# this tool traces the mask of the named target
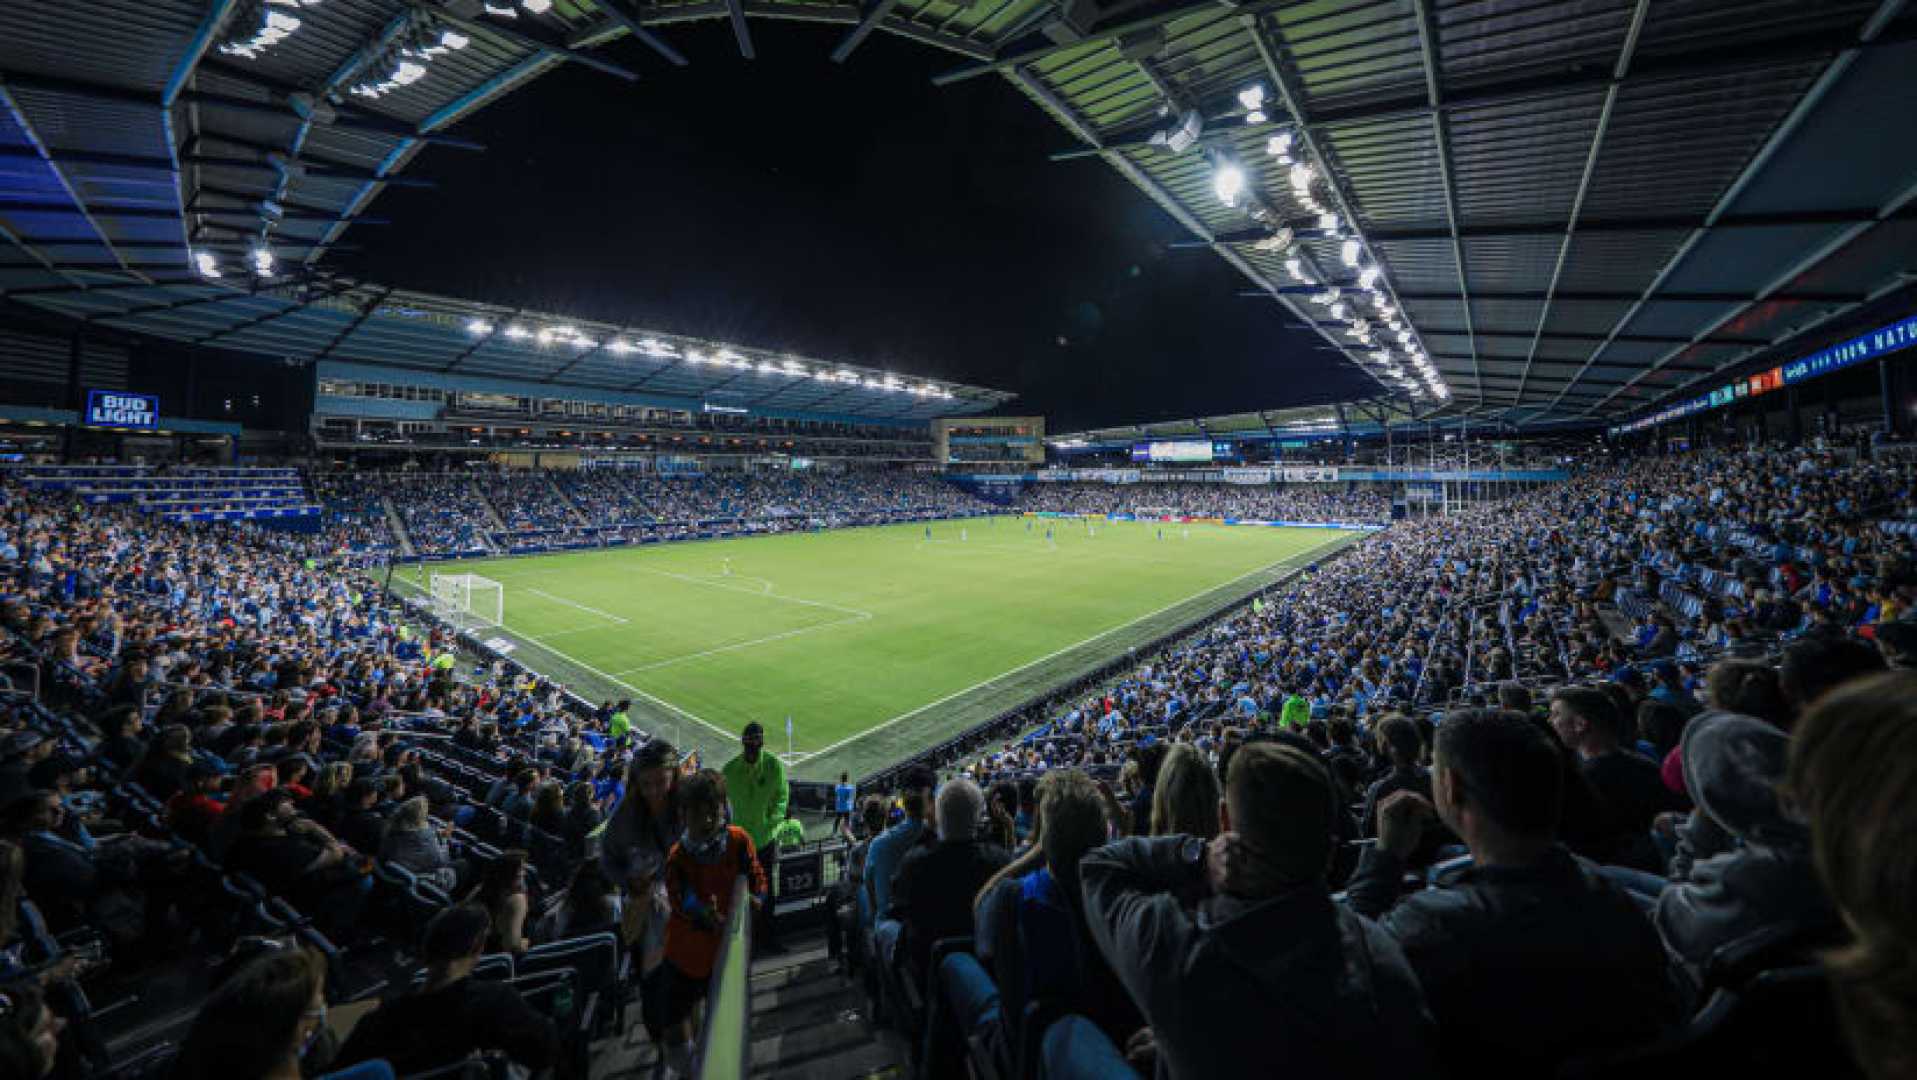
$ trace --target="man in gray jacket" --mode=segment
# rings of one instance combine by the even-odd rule
[[[1125,839],[1084,854],[1080,866],[1088,924],[1103,954],[1150,1023],[1160,1078],[1290,1075],[1405,1080],[1436,1075],[1434,1030],[1416,980],[1398,946],[1378,926],[1330,901],[1325,880],[1332,844],[1333,789],[1324,767],[1310,754],[1278,742],[1254,742],[1234,754],[1219,815],[1221,834],[1209,844],[1190,836]],[[1208,885],[1210,893],[1194,910],[1180,905],[1180,891]]]

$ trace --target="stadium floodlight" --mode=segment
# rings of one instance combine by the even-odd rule
[[[258,276],[266,277],[273,275],[276,265],[275,257],[268,248],[261,246],[253,249],[251,255],[253,267]]]
[[[1341,301],[1335,301],[1330,306],[1328,312],[1332,319],[1337,320],[1343,320],[1348,313],[1348,307]]]
[[[1243,170],[1235,164],[1228,161],[1222,161],[1214,167],[1213,177],[1214,191],[1220,201],[1228,206],[1234,206],[1246,188],[1246,178]]]
[[[1203,130],[1204,118],[1198,109],[1186,109],[1179,113],[1171,126],[1154,132],[1149,141],[1151,145],[1162,147],[1174,154],[1182,153],[1195,145]],[[1169,108],[1160,115],[1171,115]]]
[[[1285,268],[1288,274],[1295,280],[1301,282],[1307,282],[1308,280],[1304,272],[1301,259],[1294,257],[1285,259]]]
[[[1358,280],[1361,288],[1368,290],[1375,286],[1382,275],[1382,271],[1375,263],[1363,267],[1360,271]]]
[[[1377,304],[1377,309],[1380,315],[1388,319],[1395,315],[1395,309],[1393,305],[1381,296],[1379,296]]]
[[[492,15],[510,18],[517,18],[519,14],[517,8],[508,3],[485,2],[484,7],[485,13]]]
[[[553,5],[552,0],[521,0],[522,6],[529,12],[533,14],[543,14],[549,11]]]
[[[1321,230],[1328,234],[1338,234],[1340,223],[1339,216],[1333,212],[1325,212],[1320,214],[1318,223]]]
[[[471,42],[469,37],[455,30],[449,28],[442,30],[439,40],[439,45],[449,50],[457,51],[466,47]]]
[[[1252,125],[1266,123],[1269,119],[1266,113],[1261,110],[1252,110],[1246,114],[1245,120],[1248,125]]]
[[[525,327],[517,324],[507,326],[504,332],[506,337],[513,340],[524,340],[532,336],[532,332]]]
[[[638,348],[648,356],[663,358],[677,357],[678,353],[672,346],[660,342],[655,339],[648,338],[640,342]]]
[[[1441,400],[1448,400],[1451,395],[1448,386],[1442,383],[1439,383],[1432,387],[1433,393]]]
[[[610,342],[607,346],[607,350],[617,355],[625,355],[635,350],[634,346],[622,340],[615,340]]]
[[[549,328],[543,328],[536,332],[535,338],[537,343],[542,346],[550,345],[555,338],[555,334],[553,330]]]
[[[211,279],[219,279],[222,275],[216,258],[212,253],[205,251],[194,252],[193,259],[197,272],[203,277]]]
[[[466,328],[469,333],[475,336],[482,336],[492,333],[494,328],[493,324],[481,318],[474,318],[467,321]]]
[[[1266,89],[1262,83],[1255,83],[1240,90],[1236,95],[1239,102],[1247,111],[1256,111],[1261,109],[1267,93]]]
[[[1348,267],[1358,267],[1362,254],[1362,245],[1357,239],[1346,239],[1341,246],[1341,261]]]
[[[685,358],[688,363],[695,365],[701,365],[707,362],[706,355],[696,350],[688,350],[685,355]]]
[[[1271,136],[1266,143],[1266,152],[1271,156],[1282,160],[1288,158],[1291,152],[1293,144],[1293,133],[1288,130]]]

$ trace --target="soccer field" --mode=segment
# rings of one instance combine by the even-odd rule
[[[1225,606],[1361,534],[1333,530],[1034,519],[1003,517],[932,523],[904,525],[479,560],[436,566],[434,572],[472,572],[497,580],[504,586],[504,636],[515,642],[514,658],[593,699],[631,697],[636,722],[718,762],[735,751],[737,732],[750,719],[766,725],[768,749],[787,752],[785,718],[793,718],[791,775],[815,779],[870,772],[1049,689],[1140,643]]]

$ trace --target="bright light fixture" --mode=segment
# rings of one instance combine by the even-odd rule
[[[514,324],[507,327],[504,333],[507,338],[514,340],[524,340],[532,336],[532,332],[526,328],[520,325]]]
[[[1361,288],[1370,289],[1377,283],[1382,273],[1381,269],[1373,263],[1362,268],[1359,275],[1359,283]]]
[[[1260,110],[1266,96],[1266,88],[1260,83],[1255,83],[1237,92],[1237,99],[1242,106],[1249,111]]]
[[[1341,261],[1348,267],[1355,267],[1359,264],[1362,252],[1362,246],[1357,239],[1346,239],[1341,246]]]
[[[1341,301],[1333,303],[1328,310],[1329,315],[1335,320],[1343,320],[1348,313],[1348,307]]]
[[[264,246],[253,249],[251,257],[256,274],[263,277],[270,276],[274,273],[276,262],[275,256]]]
[[[1266,150],[1269,155],[1282,158],[1288,156],[1291,150],[1293,142],[1293,134],[1288,130],[1271,136],[1266,142]]]
[[[521,0],[524,10],[534,14],[544,14],[552,8],[552,0]]]
[[[494,329],[493,324],[483,319],[474,318],[467,321],[466,328],[469,333],[478,336],[490,334]]]
[[[1302,282],[1307,280],[1303,271],[1302,262],[1298,257],[1287,258],[1284,265],[1287,272],[1293,279]]]
[[[1215,168],[1213,178],[1215,192],[1220,201],[1229,206],[1234,206],[1238,198],[1243,194],[1246,184],[1246,178],[1242,169],[1235,164],[1225,163]]]
[[[457,51],[466,47],[471,42],[469,37],[449,28],[443,30],[439,39],[439,44],[446,49]]]
[[[635,350],[634,346],[622,340],[614,340],[607,345],[607,349],[616,355],[625,355]]]
[[[204,251],[194,253],[193,258],[197,271],[201,276],[211,279],[219,279],[222,275],[216,258],[212,253]]]

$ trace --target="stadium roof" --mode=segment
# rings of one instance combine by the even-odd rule
[[[840,61],[875,29],[950,51],[962,60],[942,81],[1003,76],[1054,117],[1076,142],[1058,157],[1101,157],[1245,276],[1257,296],[1274,298],[1420,411],[1463,411],[1523,422],[1625,413],[1901,286],[1917,241],[1917,142],[1906,137],[1917,100],[1917,23],[1901,1],[1801,3],[1796,0],[1268,0],[1243,4],[1168,0],[868,0],[867,4],[773,0],[97,0],[84,4],[0,4],[0,288],[14,299],[173,339],[416,366],[511,365],[517,374],[605,385],[644,372],[637,358],[518,349],[484,334],[457,346],[461,317],[504,323],[510,313],[342,281],[319,272],[322,258],[388,185],[423,148],[481,149],[449,132],[461,117],[562,62],[584,64],[621,80],[644,75],[593,49],[623,35],[643,41],[650,63],[685,63],[669,42],[673,23],[726,19],[749,57],[755,18],[845,24]],[[950,387],[955,397],[923,415],[988,407],[1005,396]],[[861,386],[838,386],[838,411],[888,408]],[[253,248],[266,238],[277,261],[271,277],[249,280]],[[712,380],[682,363],[664,379]],[[819,393],[766,383],[766,395]],[[224,279],[199,279],[200,255]]]

